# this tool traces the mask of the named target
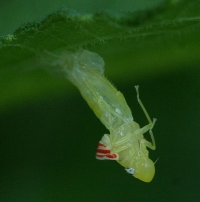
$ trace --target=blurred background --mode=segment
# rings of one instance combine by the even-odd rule
[[[57,0],[45,1],[33,0],[27,1],[21,0],[15,1],[17,0],[10,0],[6,1],[0,0],[0,11],[1,15],[0,20],[0,35],[9,34],[13,32],[21,25],[25,23],[34,21],[41,20],[47,15],[63,7],[68,7],[84,13],[90,13],[99,12],[107,10],[128,11],[134,11],[154,7],[164,0],[139,0],[141,1],[133,0],[126,0],[126,4],[121,0],[100,0],[102,1],[96,0]]]
[[[156,151],[150,151],[150,158],[154,161],[159,158],[156,164],[156,175],[151,183],[144,183],[126,174],[122,166],[113,161],[99,161],[95,159],[96,145],[103,135],[108,132],[96,117],[81,96],[77,89],[69,82],[49,75],[49,82],[60,82],[61,90],[51,92],[49,90],[41,95],[40,92],[42,77],[48,73],[41,70],[36,70],[22,74],[15,74],[20,83],[21,77],[27,77],[27,86],[11,86],[7,89],[8,93],[18,87],[23,91],[29,91],[30,75],[36,75],[39,79],[34,84],[38,90],[38,98],[30,98],[1,109],[0,114],[0,157],[1,161],[0,172],[0,202],[26,202],[103,201],[107,202],[120,201],[146,201],[150,202],[157,201],[198,201],[200,194],[199,186],[200,176],[199,148],[200,134],[199,124],[200,118],[200,87],[199,83],[200,77],[200,61],[193,61],[190,66],[178,63],[173,71],[150,73],[143,76],[138,75],[136,70],[132,79],[112,77],[109,73],[115,70],[110,64],[108,56],[103,55],[108,71],[106,76],[124,95],[132,111],[134,119],[142,126],[146,125],[147,121],[136,99],[135,85],[140,85],[140,96],[151,117],[158,119],[153,131],[155,136],[157,147]],[[52,12],[63,5],[71,7],[83,12],[94,12],[105,9],[133,10],[137,8],[145,8],[153,5],[157,1],[143,1],[131,3],[132,7],[122,1],[63,1],[50,2],[30,1],[1,1],[0,12],[0,31],[1,35],[12,33],[17,27],[23,23],[34,20],[41,19],[47,14]],[[16,97],[21,95],[17,90]],[[149,134],[144,135],[149,140]],[[128,62],[124,64],[130,66]],[[126,67],[122,67],[124,72]]]

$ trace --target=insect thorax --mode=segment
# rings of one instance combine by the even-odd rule
[[[121,126],[116,130],[112,129],[110,131],[110,139],[112,146],[112,151],[113,153],[117,153],[119,154],[119,158],[118,162],[123,166],[127,168],[132,166],[135,164],[138,158],[148,158],[148,151],[143,143],[144,139],[143,134],[137,134],[137,129],[140,129],[139,124],[135,123],[137,122],[131,121],[133,122],[126,123]]]

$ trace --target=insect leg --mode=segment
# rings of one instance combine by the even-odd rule
[[[130,139],[131,138],[127,135],[123,137],[120,137],[119,139],[119,134],[117,134],[117,133],[112,127],[110,130],[111,136],[110,134],[110,139],[112,146],[112,150],[116,153],[118,153],[126,149],[131,145],[129,145]]]
[[[154,117],[153,122],[151,128],[150,127],[149,132],[151,137],[152,143],[147,141],[145,141],[145,145],[151,149],[154,150],[156,149],[155,139],[153,134],[152,130],[155,124],[156,120]]]
[[[138,102],[142,109],[146,117],[149,122],[150,127],[149,129],[149,133],[151,137],[152,141],[152,143],[151,143],[147,141],[146,142],[146,146],[152,149],[153,150],[157,149],[156,148],[155,140],[152,130],[155,124],[156,120],[154,117],[153,122],[151,119],[142,102],[139,97],[139,86],[135,86],[137,94],[137,98]]]

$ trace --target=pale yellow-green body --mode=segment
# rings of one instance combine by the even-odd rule
[[[153,149],[155,149],[155,143],[152,131],[151,130],[154,124],[151,120],[139,98],[138,86],[136,88],[139,102],[145,113],[149,122],[150,123],[142,128],[134,121],[130,108],[128,106],[122,93],[116,90],[116,88],[103,76],[104,68],[104,62],[102,58],[95,53],[90,52],[86,50],[81,50],[75,53],[70,52],[60,56],[60,57],[54,64],[55,66],[60,65],[66,74],[67,79],[71,81],[79,90],[83,97],[96,115],[110,132],[110,135],[105,135],[102,139],[105,143],[111,145],[111,153],[117,153],[119,156],[118,163],[127,169],[131,168],[134,171],[133,176],[145,182],[149,182],[153,179],[155,172],[154,164],[150,158],[149,160],[149,153],[146,147]],[[143,134],[149,130],[152,140],[152,144],[144,139]]]

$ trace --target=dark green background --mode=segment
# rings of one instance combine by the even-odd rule
[[[23,106],[1,113],[0,119],[1,127],[1,161],[0,190],[2,201],[6,202],[27,201],[124,201],[198,201],[199,195],[200,166],[199,159],[199,137],[200,133],[199,126],[199,97],[200,89],[198,84],[200,77],[199,64],[192,66],[190,71],[176,72],[151,79],[140,79],[123,83],[117,82],[116,86],[124,93],[128,103],[132,109],[135,120],[145,126],[147,122],[136,100],[134,85],[139,83],[141,98],[151,116],[158,118],[154,131],[157,145],[157,151],[150,151],[150,157],[154,160],[160,158],[156,165],[156,174],[154,180],[147,184],[127,175],[122,167],[115,162],[107,161],[98,161],[94,158],[97,143],[106,130],[89,108],[77,91],[70,97],[66,94],[47,97],[46,101],[31,102]],[[66,80],[66,85],[70,84]]]
[[[0,111],[0,158],[1,162],[0,171],[0,202],[28,202],[103,201],[109,202],[118,201],[146,201],[150,202],[159,201],[199,201],[200,195],[199,183],[200,179],[199,145],[200,139],[199,119],[200,109],[200,89],[199,85],[200,75],[200,63],[195,61],[189,66],[177,66],[176,70],[164,73],[157,72],[145,77],[134,76],[134,80],[129,78],[111,78],[110,74],[105,74],[124,95],[132,110],[135,121],[142,126],[146,125],[147,121],[136,99],[134,85],[140,84],[140,96],[150,115],[158,119],[154,129],[154,133],[158,149],[149,152],[151,159],[156,160],[159,156],[159,160],[156,164],[156,175],[151,183],[144,183],[126,174],[123,168],[115,162],[109,161],[99,161],[95,159],[97,143],[107,131],[86,104],[75,87],[68,91],[71,85],[68,81],[60,80],[66,91],[58,90],[56,95],[54,88],[53,93],[48,91],[45,95],[40,95],[41,82],[45,71],[37,70],[24,73],[24,78],[34,74],[38,74],[38,79],[35,83],[38,88],[38,98],[30,99],[20,102],[17,97],[21,95],[18,90],[16,94],[17,103]],[[29,84],[27,80],[27,86],[21,87],[22,91],[29,91]],[[108,72],[116,71],[114,67],[107,65]],[[49,76],[49,83],[60,79]],[[16,74],[16,79],[21,79],[22,73]],[[15,88],[19,86],[11,86],[8,92]],[[28,22],[27,18],[23,16],[23,22]],[[13,15],[9,10],[8,15]],[[171,65],[167,64],[166,69]]]

